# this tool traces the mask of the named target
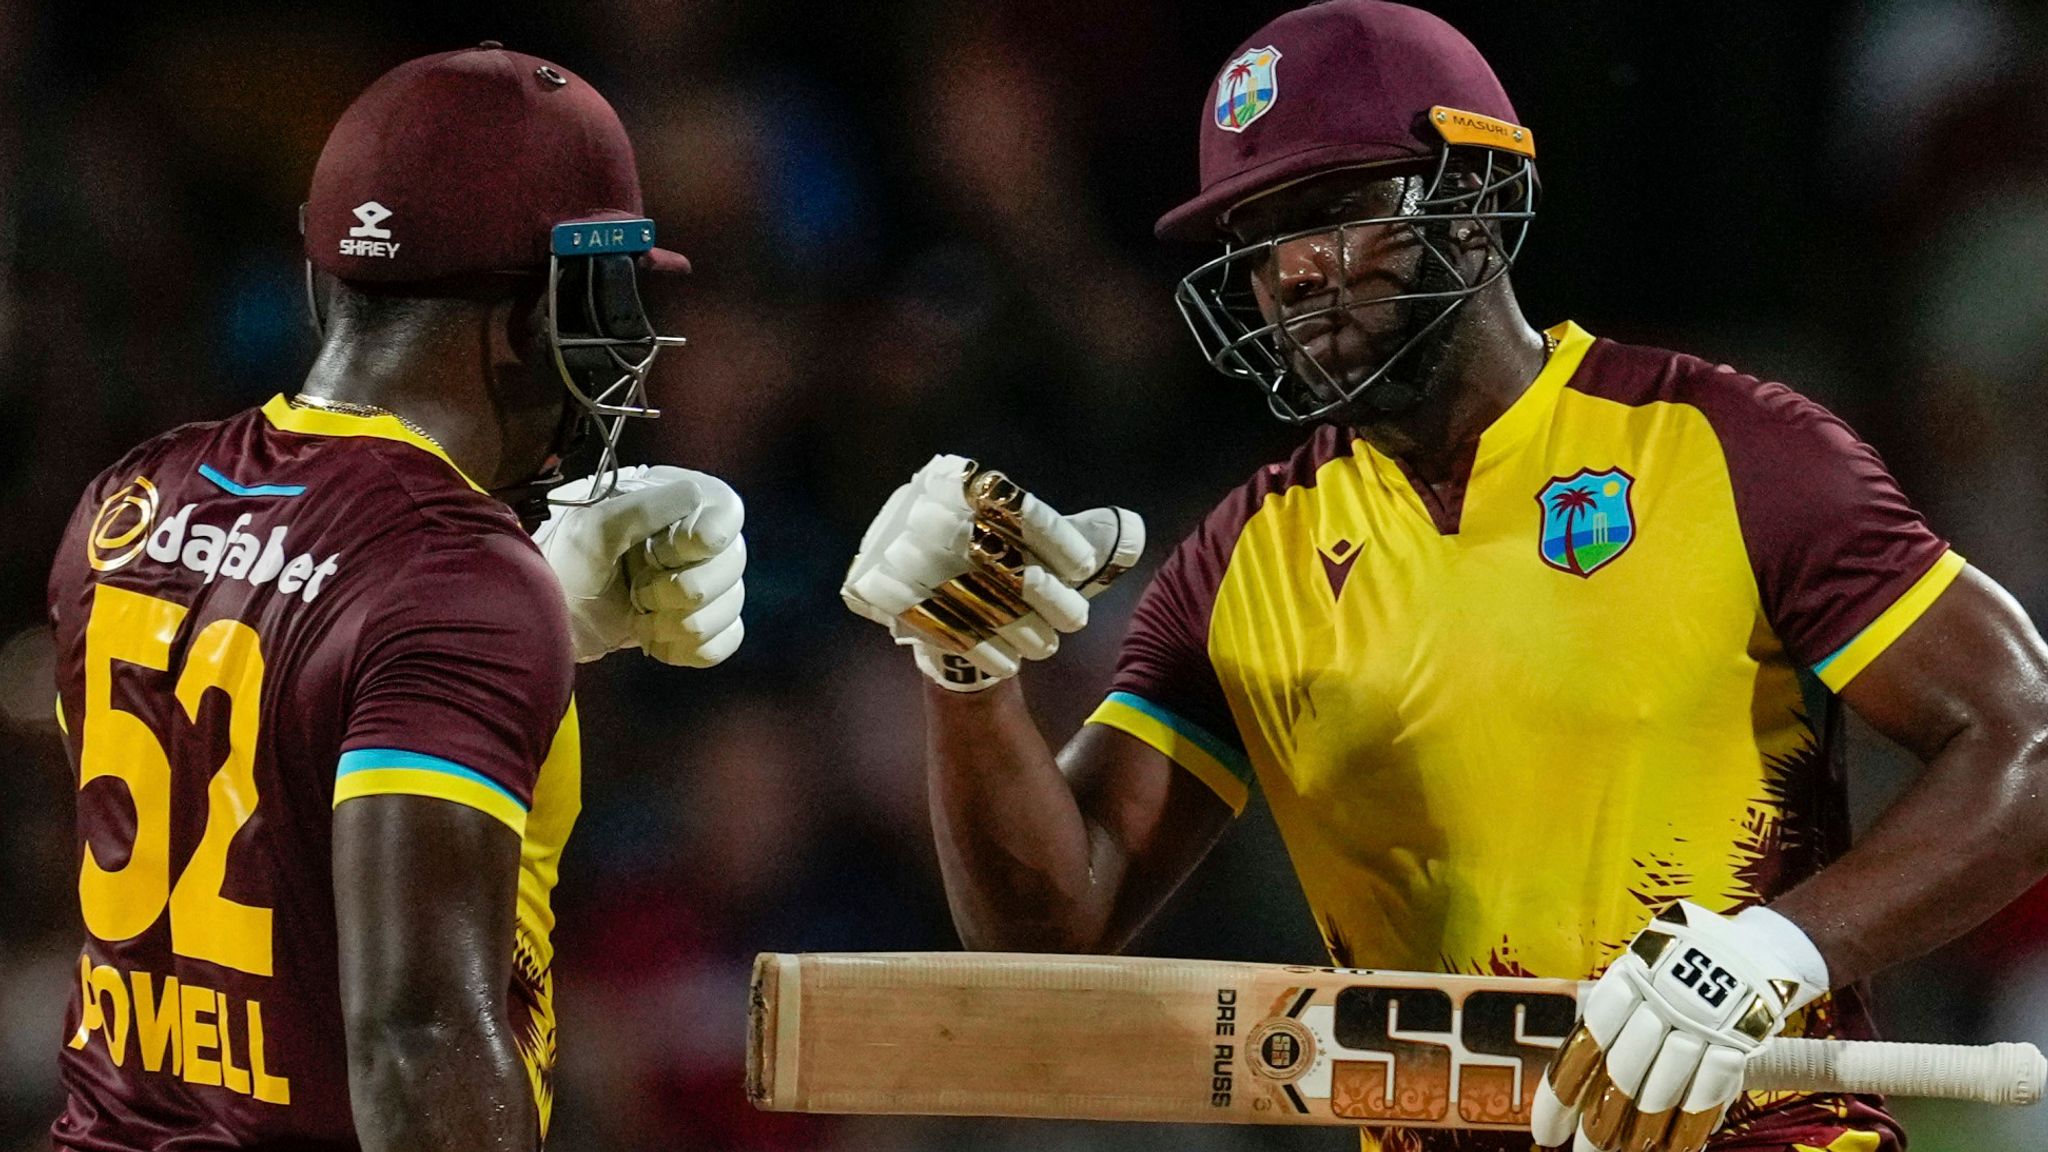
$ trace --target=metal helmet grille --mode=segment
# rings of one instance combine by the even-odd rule
[[[1258,243],[1232,247],[1182,278],[1175,300],[1206,360],[1221,373],[1257,384],[1276,418],[1295,424],[1321,421],[1362,402],[1467,301],[1509,271],[1520,251],[1534,214],[1537,185],[1533,159],[1485,148],[1445,146],[1429,175],[1409,178],[1415,184],[1396,215],[1369,217],[1277,236]],[[1409,334],[1400,347],[1358,381],[1349,383],[1306,349],[1301,333],[1327,331],[1331,323],[1368,308],[1411,308],[1432,305],[1435,314]],[[1333,234],[1340,259],[1333,301],[1324,306],[1270,321],[1259,308],[1252,279],[1276,259],[1280,245],[1309,237]],[[1404,229],[1423,250],[1424,280],[1435,279],[1444,285],[1365,300],[1352,299],[1349,231],[1382,225]],[[1473,222],[1484,239],[1486,259],[1469,275],[1446,245],[1452,225]]]
[[[596,503],[612,494],[620,441],[628,420],[658,418],[661,411],[649,403],[647,379],[661,349],[687,345],[685,337],[657,334],[639,299],[633,255],[616,254],[588,256],[551,256],[546,301],[546,340],[556,370],[600,446],[594,472],[605,479],[581,499],[554,499],[555,503],[578,506]]]

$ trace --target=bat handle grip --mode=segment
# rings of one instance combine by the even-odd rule
[[[1783,1038],[1769,1042],[1749,1059],[1745,1088],[1838,1093],[1877,1093],[2014,1105],[2031,1105],[2041,1100],[2048,1081],[2048,1060],[2032,1043],[2000,1043],[1978,1046]]]

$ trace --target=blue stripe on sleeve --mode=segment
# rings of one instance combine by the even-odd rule
[[[1128,692],[1115,691],[1108,694],[1107,699],[1139,711],[1171,729],[1201,748],[1241,780],[1248,783],[1253,777],[1253,769],[1246,754],[1241,750],[1219,739],[1201,727],[1144,698]]]
[[[359,748],[344,752],[339,759],[336,778],[358,771],[378,769],[412,769],[432,771],[472,781],[486,786],[502,794],[524,809],[529,807],[502,784],[456,762],[427,754],[397,749]]]
[[[1860,632],[1848,642],[1818,662],[1811,666],[1811,671],[1816,675],[1822,675],[1830,665],[1859,640],[1864,633]]]

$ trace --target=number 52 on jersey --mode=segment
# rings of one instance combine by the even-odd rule
[[[83,714],[80,718],[78,789],[120,787],[134,808],[133,836],[105,861],[90,841],[85,845],[77,883],[82,916],[89,934],[108,945],[133,940],[166,919],[171,953],[262,978],[273,975],[272,910],[235,901],[224,894],[236,834],[250,821],[260,800],[254,769],[265,661],[257,631],[239,620],[214,620],[191,637],[173,682],[174,718],[197,726],[210,691],[224,694],[226,741],[192,741],[227,748],[219,764],[178,767],[206,772],[203,832],[181,868],[172,869],[173,804],[197,799],[174,788],[173,763],[159,735],[135,710],[133,679],[115,680],[121,665],[169,674],[173,646],[186,622],[187,608],[172,601],[106,584],[98,584],[86,627]],[[83,1014],[71,1047],[81,1047],[97,1032],[117,1067],[127,1064],[131,1042],[145,1071],[169,1071],[192,1083],[217,1085],[271,1103],[289,1103],[289,1082],[265,1070],[261,1005],[170,976],[118,969],[81,957]]]

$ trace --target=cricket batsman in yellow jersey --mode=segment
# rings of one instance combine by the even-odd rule
[[[891,499],[866,536],[843,592],[853,609],[889,626],[926,672],[931,813],[954,919],[970,948],[1094,952],[1120,948],[1197,864],[1254,787],[1264,791],[1332,956],[1340,966],[1599,979],[1533,1102],[1534,1143],[1638,1151],[1890,1152],[1904,1137],[1879,1098],[1743,1093],[1745,1060],[1778,1035],[1869,1037],[1863,979],[1958,935],[2026,889],[2048,865],[2048,651],[2019,606],[1937,537],[1849,428],[1797,392],[1694,357],[1605,341],[1569,321],[1539,332],[1523,319],[1508,278],[1535,209],[1535,141],[1473,45],[1433,15],[1377,0],[1333,0],[1285,14],[1251,36],[1221,69],[1201,113],[1201,193],[1160,221],[1163,238],[1221,240],[1226,251],[1183,280],[1178,301],[1212,366],[1258,384],[1276,416],[1313,428],[1298,451],[1229,494],[1162,563],[1136,610],[1107,699],[1059,753],[1034,726],[1014,675],[1087,621],[1087,596],[1142,548],[1142,523],[1121,509],[1062,516],[1000,475],[956,457],[938,457]],[[1841,704],[1922,758],[1925,773],[1858,844],[1849,843]],[[1529,1136],[1402,1130],[1365,1133],[1367,1150],[1529,1149]]]

